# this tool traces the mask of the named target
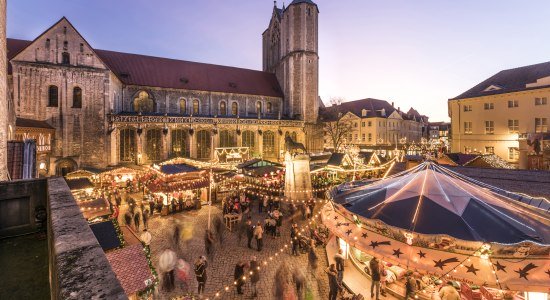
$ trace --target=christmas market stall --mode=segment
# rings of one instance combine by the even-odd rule
[[[139,166],[135,165],[128,165],[105,171],[99,174],[100,184],[104,187],[122,187],[127,188],[137,184],[139,181],[138,179],[148,171],[146,167]]]
[[[159,207],[163,215],[187,209],[199,209],[201,206],[201,202],[208,202],[208,189],[210,181],[210,174],[208,170],[203,170],[185,163],[174,163],[170,162],[152,166],[147,174],[142,177],[142,180],[145,184],[151,201],[151,197],[156,198],[157,202],[161,202],[162,206]]]
[[[423,299],[438,299],[438,286],[449,283],[455,286],[464,300],[529,299],[547,299],[550,283],[550,219],[547,211],[550,206],[548,199],[531,197],[517,194],[480,182],[428,161],[401,173],[360,186],[345,184],[334,188],[328,193],[332,201],[322,208],[322,221],[334,235],[327,245],[327,252],[335,252],[338,248],[343,250],[348,266],[344,275],[344,282],[363,292],[371,272],[369,266],[373,257],[377,258],[384,269],[382,273],[388,291],[395,296],[403,297],[405,293],[405,282],[413,278],[419,287],[415,297]]]

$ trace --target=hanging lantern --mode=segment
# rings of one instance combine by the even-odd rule
[[[414,235],[410,232],[405,232],[404,235],[406,239],[406,243],[409,245],[412,245],[413,243],[413,239]]]

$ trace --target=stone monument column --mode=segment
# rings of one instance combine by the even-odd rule
[[[310,170],[310,159],[308,155],[304,154],[291,155],[288,151],[285,154],[285,165],[286,169],[285,174],[285,195],[288,199],[301,201],[310,199],[312,195],[312,188]]]
[[[0,0],[0,181],[4,181],[8,180],[7,157],[8,122],[9,116],[7,92],[7,56],[6,33],[6,0]]]

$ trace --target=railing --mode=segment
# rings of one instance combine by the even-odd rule
[[[108,116],[109,121],[113,123],[136,123],[134,124],[153,123],[180,124],[213,124],[256,125],[270,125],[281,126],[304,127],[304,121],[298,120],[259,119],[224,118],[204,117],[180,116],[157,116],[135,115],[118,115],[114,114]]]

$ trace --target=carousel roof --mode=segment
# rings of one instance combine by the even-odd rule
[[[414,168],[392,177],[352,189],[347,186],[340,187],[334,195],[334,201],[342,205],[349,211],[366,218],[380,220],[389,225],[423,234],[446,234],[459,239],[481,241],[507,243],[515,243],[527,240],[550,244],[550,220],[547,213],[542,209],[527,206],[517,202],[527,197],[515,194],[486,185],[429,162],[425,162]]]

